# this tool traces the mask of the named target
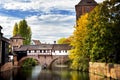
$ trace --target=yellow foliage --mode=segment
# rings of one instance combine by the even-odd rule
[[[73,48],[70,52],[69,57],[72,61],[72,65],[71,66],[72,68],[77,70],[78,69],[80,65],[79,66],[80,62],[79,64],[79,59],[82,55],[83,58],[83,54],[84,55],[86,51],[82,48],[84,48],[84,43],[86,36],[88,32],[87,27],[86,27],[88,23],[88,19],[86,18],[88,18],[88,14],[84,14],[86,15],[82,15],[81,18],[78,19],[77,24],[75,27],[75,29],[73,33],[73,40],[71,42],[71,46],[72,44]]]

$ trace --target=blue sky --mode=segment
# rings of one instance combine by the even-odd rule
[[[3,28],[2,32],[3,32],[5,37],[9,38],[12,37],[12,33],[14,24],[19,22],[20,20],[25,19],[27,20],[29,26],[31,27],[32,31],[32,39],[36,39],[39,40],[44,43],[53,43],[53,41],[57,40],[62,37],[66,37],[71,36],[74,30],[73,26],[75,25],[75,21],[76,17],[75,14],[75,10],[74,6],[81,0],[0,0],[0,24]],[[103,1],[104,0],[97,0],[95,1],[99,3]]]

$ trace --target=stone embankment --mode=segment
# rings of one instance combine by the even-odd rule
[[[2,67],[1,65],[0,72],[1,72],[13,69],[13,65],[12,62],[9,62],[5,63]]]
[[[94,62],[95,63],[91,62],[89,64],[89,72],[92,73],[96,74],[101,76],[108,77],[120,80],[120,64],[104,63],[100,63]]]

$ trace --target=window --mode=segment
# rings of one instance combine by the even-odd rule
[[[59,53],[61,53],[61,50],[59,50]]]
[[[17,39],[14,39],[15,42],[17,42]]]
[[[42,53],[42,50],[40,50],[40,53]]]
[[[64,51],[67,53],[67,50]]]
[[[53,50],[51,51],[55,53],[55,50]]]
[[[45,53],[46,53],[46,50],[42,51]]]
[[[29,53],[31,53],[31,50],[29,50]]]
[[[85,7],[85,12],[89,12],[90,10],[90,8],[89,7]]]

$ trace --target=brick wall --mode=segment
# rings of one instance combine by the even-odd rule
[[[120,64],[116,64],[104,63],[98,63],[96,62],[92,63],[94,62],[89,62],[89,72],[92,73],[97,74],[103,76],[110,77],[116,79],[120,79]]]

